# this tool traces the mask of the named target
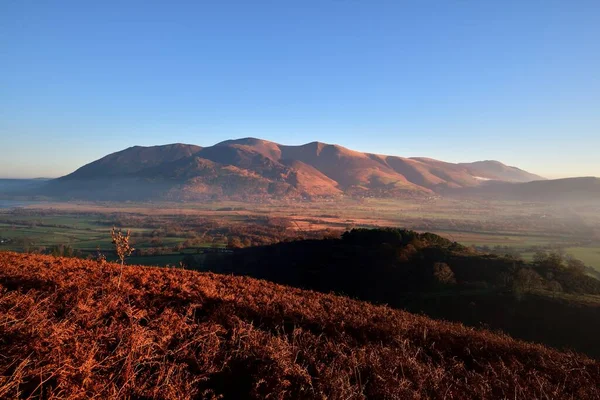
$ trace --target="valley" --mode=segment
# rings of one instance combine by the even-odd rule
[[[110,253],[112,247],[107,233],[112,225],[132,230],[136,247],[146,250],[156,248],[160,254],[146,254],[135,262],[140,264],[163,265],[177,265],[182,257],[181,252],[192,252],[200,248],[227,247],[230,236],[249,237],[250,245],[274,243],[286,239],[340,235],[343,231],[356,227],[400,227],[437,233],[463,244],[488,252],[517,255],[530,260],[537,250],[559,250],[582,260],[589,266],[600,269],[600,209],[591,206],[569,207],[550,204],[497,201],[468,201],[443,198],[434,198],[421,203],[400,199],[365,198],[340,201],[310,201],[300,202],[274,201],[254,203],[232,201],[160,203],[137,202],[121,203],[99,202],[55,202],[35,203],[0,210],[0,238],[11,239],[10,243],[0,244],[0,248],[21,251],[25,249],[48,248],[58,245],[68,245],[89,255],[99,250]],[[253,229],[258,231],[257,237],[264,231],[261,238],[251,238]]]

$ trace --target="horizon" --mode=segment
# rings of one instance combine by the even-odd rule
[[[59,7],[49,4],[4,3],[0,8],[0,50],[6,59],[0,78],[0,147],[4,149],[0,170],[1,177],[20,179],[63,176],[88,163],[131,146],[178,142],[205,145],[239,137],[254,137],[290,145],[321,141],[363,152],[411,157],[426,157],[454,163],[493,160],[551,179],[600,175],[600,162],[594,149],[600,148],[600,81],[599,2],[505,2],[494,4],[450,1],[440,5],[431,2],[373,3],[327,1],[285,4],[229,2],[212,5],[106,1],[98,5],[69,1]]]
[[[223,140],[209,145],[194,143],[175,142],[158,144],[142,145],[133,145],[112,152],[105,155],[106,156],[135,147],[157,147],[180,144],[183,145],[193,145],[205,148],[217,145],[225,141],[234,140],[232,141],[247,139],[264,140],[262,141],[273,142],[268,140],[255,137],[240,137]],[[86,165],[99,160],[105,156],[91,160],[62,175],[32,176],[0,176],[0,179],[17,180],[56,179],[69,174]],[[355,149],[347,147],[337,143],[327,143],[316,140],[314,141],[299,143],[276,143],[285,146],[300,146],[316,142],[327,145],[340,146],[353,151],[363,152],[359,149]],[[541,178],[552,180],[558,179],[581,178],[587,178],[591,177],[600,179],[600,176],[588,175],[558,176],[547,176],[538,174]],[[522,169],[517,165],[512,165],[505,163],[501,160],[491,159],[472,159],[474,160],[454,161],[454,163],[490,162],[499,162],[507,166]],[[432,158],[427,156],[408,156],[397,154],[375,153],[367,152],[362,153],[392,156],[396,156],[406,158]],[[524,171],[536,174],[535,172],[523,169]],[[438,160],[448,162],[447,160]]]

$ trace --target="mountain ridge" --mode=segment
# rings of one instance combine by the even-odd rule
[[[284,145],[256,138],[229,139],[207,147],[179,143],[155,146],[134,146],[108,155],[83,166],[72,173],[50,182],[46,190],[50,195],[59,193],[64,197],[78,197],[126,199],[148,199],[199,200],[210,198],[253,199],[334,197],[342,195],[376,197],[399,197],[418,198],[432,196],[445,190],[475,187],[486,181],[527,182],[545,179],[537,175],[494,161],[455,164],[423,157],[406,157],[361,152],[338,145],[314,141],[301,145]]]
[[[466,188],[460,191],[449,191],[448,193],[465,195],[491,199],[497,199],[527,201],[571,201],[590,200],[600,201],[600,178],[590,176],[585,177],[565,178],[551,180],[535,181],[523,183],[505,182],[485,182],[478,187]]]

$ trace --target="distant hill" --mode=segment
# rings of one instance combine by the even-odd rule
[[[544,180],[544,178],[520,169],[516,167],[507,166],[498,161],[488,160],[484,161],[481,161],[469,163],[460,163],[459,165],[464,167],[475,176],[479,178],[483,178],[487,180],[491,180],[513,182],[527,182],[540,180]]]
[[[51,179],[45,178],[37,178],[33,179],[0,179],[0,192],[16,190],[21,189],[35,188],[45,184],[45,183]]]
[[[296,198],[333,197],[340,196],[401,197],[420,198],[430,196],[442,190],[475,187],[491,180],[522,182],[543,178],[494,161],[466,164],[454,164],[426,158],[407,158],[358,152],[336,145],[314,142],[298,146],[288,146],[253,138],[226,141],[209,147],[180,144],[148,147],[136,146],[107,156],[82,167],[73,173],[48,183],[43,195],[71,198],[130,200],[170,199],[175,200]]]
[[[0,252],[0,397],[8,399],[33,398],[190,399],[496,399],[512,398],[535,399],[597,399],[600,395],[600,363],[581,355],[558,351],[483,330],[476,330],[342,297],[301,290],[248,278],[171,269],[125,266],[118,285],[121,265],[84,260]]]
[[[477,187],[469,188],[461,190],[456,190],[450,193],[458,195],[476,196],[484,198],[504,200],[558,202],[588,201],[600,202],[600,178],[592,177],[581,177],[579,178],[570,178],[551,180],[536,181],[524,183],[494,182],[487,182]]]
[[[28,196],[37,194],[44,190],[50,180],[45,178],[38,178],[34,179],[0,179],[0,199],[13,199],[22,195]]]

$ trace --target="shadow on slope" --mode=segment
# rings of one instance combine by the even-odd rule
[[[473,326],[485,326],[503,331],[520,338],[543,343],[560,348],[572,348],[600,358],[597,339],[600,335],[600,281],[586,275],[584,267],[572,260],[565,260],[552,253],[534,265],[519,259],[478,253],[434,234],[420,234],[412,231],[396,229],[364,230],[359,229],[344,234],[342,239],[306,240],[238,250],[234,254],[206,257],[201,261],[190,255],[184,260],[189,267],[223,273],[231,273],[265,279],[283,284],[325,292],[341,293],[358,299],[385,304],[415,312],[422,312],[434,317],[461,322]],[[578,298],[593,299],[582,303]]]

